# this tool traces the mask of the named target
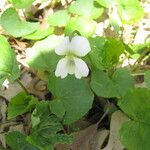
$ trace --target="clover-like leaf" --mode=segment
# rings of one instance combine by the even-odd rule
[[[15,53],[11,48],[6,38],[0,35],[0,87],[1,85],[5,79],[8,79],[13,81],[14,80],[18,78],[19,76],[20,71],[19,70],[18,64],[16,58]]]
[[[27,35],[32,33],[37,30],[38,26],[39,23],[33,23],[25,21],[21,21],[21,20],[18,15],[15,9],[13,8],[8,8],[1,16],[1,23],[2,27],[6,30],[7,33],[15,37],[19,37]]]
[[[48,86],[49,90],[51,91],[56,100],[61,100],[65,109],[65,113],[64,120],[63,119],[64,124],[69,124],[74,122],[84,116],[89,110],[92,106],[93,100],[93,94],[90,89],[89,85],[83,80],[79,80],[71,76],[64,79],[63,80],[54,76],[55,75],[51,75],[49,79]]]
[[[33,108],[34,108],[37,102],[38,102],[36,98],[23,92],[21,92],[11,99],[8,105],[8,119],[10,119],[23,114],[29,111]]]
[[[93,71],[92,74],[91,83],[91,87],[96,94],[96,95],[109,98],[112,97],[122,97],[129,89],[133,88],[133,78],[131,76],[129,71],[125,69],[117,69],[114,73],[111,78],[108,75],[108,74],[103,71],[99,70]]]

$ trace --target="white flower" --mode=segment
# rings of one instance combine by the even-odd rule
[[[88,54],[90,51],[91,50],[89,42],[85,37],[78,36],[74,36],[70,42],[69,37],[65,37],[63,41],[60,44],[55,50],[56,54],[64,56],[58,63],[56,68],[55,75],[58,77],[64,78],[69,74],[75,74],[75,77],[79,79],[82,77],[84,77],[88,76],[89,72],[89,70],[87,64],[81,59],[77,57],[82,57]]]

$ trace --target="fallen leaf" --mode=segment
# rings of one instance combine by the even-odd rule
[[[71,145],[61,144],[60,144],[56,146],[56,150],[94,150],[95,144],[96,144],[96,140],[94,139],[96,139],[97,131],[98,124],[93,124],[95,125],[92,125],[83,130],[81,130],[81,131],[74,134],[75,138],[73,143]]]
[[[124,148],[125,147],[121,144],[120,139],[119,131],[123,123],[127,121],[128,120],[130,120],[119,110],[117,111],[112,114],[110,126],[110,133],[108,142],[107,146],[103,149],[101,150],[123,150]]]

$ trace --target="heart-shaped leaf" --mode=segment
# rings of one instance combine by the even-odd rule
[[[83,80],[79,80],[74,78],[75,77],[70,76],[62,80],[63,79],[58,78],[53,75],[51,75],[49,79],[48,86],[49,89],[52,93],[56,100],[61,100],[65,109],[65,113],[64,120],[63,119],[64,124],[69,124],[74,122],[84,116],[89,110],[92,106],[93,100],[93,94],[90,89],[90,88],[87,83]]]
[[[33,47],[27,50],[27,61],[30,67],[37,70],[50,71],[54,71],[56,68],[56,66],[60,58],[54,51],[55,47],[59,44],[62,39],[62,37],[61,36],[51,35],[46,38],[46,39],[36,42]]]
[[[13,8],[8,8],[1,16],[1,24],[2,26],[8,33],[9,34],[15,37],[19,37],[27,35],[32,33],[37,30],[38,26],[39,23],[32,23],[25,21],[21,21],[21,20],[18,15],[15,9]]]
[[[120,97],[124,95],[129,89],[133,88],[133,78],[131,76],[129,71],[125,69],[117,69],[114,73],[111,78],[105,72],[100,70],[94,71],[92,73],[91,83],[91,87],[96,94],[96,95],[109,98],[112,97]]]
[[[126,122],[123,126],[120,131],[121,136],[121,140],[124,145],[125,145],[127,149],[134,150],[149,150],[150,144],[149,140],[150,138],[150,96],[150,90],[145,88],[137,88],[139,89],[135,89],[128,91],[122,99],[118,101],[118,104],[123,111],[132,119],[132,121]]]

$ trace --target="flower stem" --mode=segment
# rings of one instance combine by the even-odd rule
[[[25,92],[27,94],[29,94],[26,88],[19,79],[16,79],[16,81]]]
[[[137,67],[138,69],[138,66],[143,60],[150,52],[150,48],[149,48],[145,49],[145,50],[137,60],[132,67],[132,70],[133,72],[136,71]]]

